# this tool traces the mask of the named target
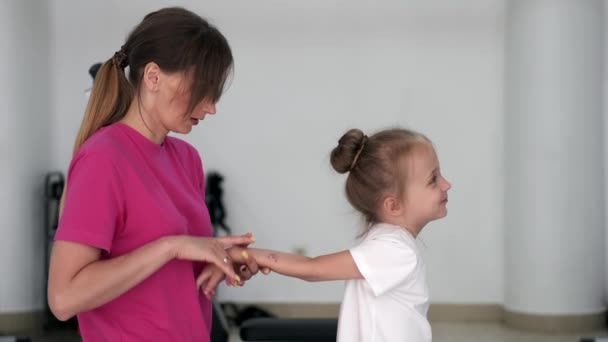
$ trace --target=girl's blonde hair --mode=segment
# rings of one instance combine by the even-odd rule
[[[349,173],[345,184],[346,196],[351,205],[363,215],[369,226],[380,221],[379,211],[383,198],[388,194],[402,195],[405,188],[405,182],[407,175],[407,168],[401,167],[403,160],[409,157],[414,147],[423,144],[432,144],[426,136],[414,131],[400,128],[394,128],[377,132],[368,138],[360,129],[350,129],[339,139],[338,146],[332,150],[330,160],[333,167],[339,173]]]

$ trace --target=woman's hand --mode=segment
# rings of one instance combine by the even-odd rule
[[[236,267],[236,271],[243,280],[247,280],[251,279],[254,275],[258,273],[259,269],[257,262],[254,257],[250,257],[246,247],[238,246],[234,246],[226,250],[234,262],[234,264]]]
[[[235,246],[247,246],[256,240],[250,233],[243,236],[230,236],[213,238],[189,236],[185,235],[175,237],[175,242],[174,253],[176,259],[206,262],[217,266],[228,278],[232,283],[236,282],[240,283],[241,279],[234,270],[232,257],[228,253],[226,249]],[[244,258],[241,254],[240,258]]]
[[[217,294],[215,290],[218,285],[225,277],[224,271],[215,265],[211,264],[205,267],[201,273],[197,278],[196,283],[197,289],[200,289],[209,300]],[[227,280],[226,283],[229,286],[236,286],[241,284],[236,282],[232,284]]]
[[[249,255],[246,248],[239,246],[234,246],[226,250],[226,251],[233,262],[233,266],[240,277],[242,281],[234,281],[231,283],[227,278],[226,283],[229,286],[243,286],[245,281],[251,279],[254,275],[258,273],[259,269],[257,262],[254,258]],[[224,279],[225,275],[221,269],[214,265],[208,265],[205,268],[197,278],[196,284],[203,292],[208,299],[215,295],[215,290],[219,283]],[[261,270],[264,274],[268,274],[270,270],[265,268]]]

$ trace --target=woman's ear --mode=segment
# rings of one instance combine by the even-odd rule
[[[143,84],[147,90],[155,92],[158,91],[161,74],[161,69],[157,64],[153,62],[149,62],[144,68],[143,77]]]

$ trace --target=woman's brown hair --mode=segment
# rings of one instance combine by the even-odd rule
[[[101,128],[121,120],[128,110],[135,96],[139,91],[145,66],[151,62],[156,63],[166,73],[181,72],[191,74],[189,113],[204,99],[216,103],[221,96],[226,82],[233,68],[233,56],[227,40],[215,27],[199,16],[183,8],[172,7],[158,10],[145,16],[141,23],[133,29],[120,49],[102,65],[97,73],[84,116],[74,144],[73,156],[88,139]],[[128,79],[124,71],[128,65]]]

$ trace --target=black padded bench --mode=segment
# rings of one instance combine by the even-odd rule
[[[240,329],[240,337],[243,342],[336,342],[337,330],[337,319],[291,319],[269,318],[255,318],[247,320],[243,323]]]

